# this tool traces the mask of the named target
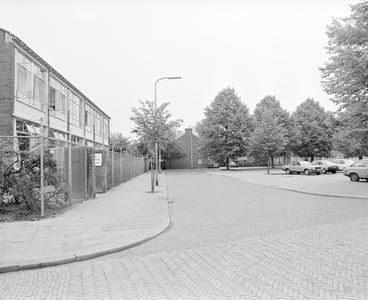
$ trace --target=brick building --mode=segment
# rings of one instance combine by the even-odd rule
[[[186,154],[184,158],[167,161],[166,160],[165,165],[166,169],[190,169],[207,168],[207,158],[204,154],[199,151],[199,138],[197,133],[193,132],[192,128],[186,128],[185,132],[177,134],[176,138],[179,143]]]
[[[108,149],[108,140],[110,124],[110,117],[73,85],[17,37],[8,31],[0,28],[0,136],[15,136],[40,134],[43,129],[43,135],[61,140],[67,140],[83,146],[91,146],[102,149]]]

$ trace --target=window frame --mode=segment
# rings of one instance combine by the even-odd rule
[[[41,66],[38,62],[34,60],[22,51],[17,48],[15,50],[15,84],[14,84],[16,100],[27,104],[38,109],[45,110],[45,104],[47,100],[47,69]],[[43,97],[40,97],[40,91],[43,91]],[[36,78],[38,83],[37,88],[36,88]]]

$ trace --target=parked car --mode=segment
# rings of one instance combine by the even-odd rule
[[[316,166],[320,166],[321,168],[321,172],[322,174],[326,174],[328,172],[332,172],[330,173],[334,174],[339,170],[339,166],[330,161],[326,160],[314,160],[311,164]]]
[[[307,161],[293,161],[286,165],[282,166],[282,170],[284,170],[287,174],[296,173],[298,174],[303,173],[307,175],[309,175],[312,173],[316,173],[314,174],[320,175],[321,171],[322,171],[321,166],[315,166],[310,163]]]
[[[229,163],[230,168],[238,168],[239,167],[238,163],[232,161],[232,162]]]
[[[333,162],[333,163],[338,165],[339,166],[339,170],[343,170],[346,167],[351,166],[354,162],[354,160],[348,159],[336,159],[338,160],[334,160],[330,161]]]
[[[359,160],[354,163],[350,166],[344,168],[343,171],[343,175],[349,177],[351,181],[358,181],[361,179],[366,179],[368,182],[368,159],[363,159],[365,160]]]

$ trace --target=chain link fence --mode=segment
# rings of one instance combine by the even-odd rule
[[[108,167],[108,176],[107,180],[108,188],[109,189],[119,185],[143,173],[148,170],[146,163],[144,158],[132,155],[127,155],[120,153],[113,152],[109,152]]]
[[[25,136],[9,137],[0,136],[0,222],[20,220],[36,220],[40,218],[51,216],[76,203],[89,198],[95,197],[96,193],[102,193],[147,171],[148,163],[145,158],[117,153],[91,147],[87,147],[61,140],[39,136]]]

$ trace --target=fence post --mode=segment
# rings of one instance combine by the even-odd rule
[[[123,167],[122,154],[122,150],[120,149],[119,161],[120,173],[120,185],[123,181]]]
[[[68,197],[68,204],[71,205],[72,203],[72,152],[71,141],[69,141],[68,144]]]
[[[153,160],[152,158],[150,162],[151,168],[151,192],[154,193],[154,167]]]
[[[85,165],[84,163],[85,169],[85,173],[84,171],[85,177],[85,198],[88,198],[88,180],[87,176],[88,172],[87,173],[88,165],[87,167],[88,161],[88,157],[87,159],[88,154],[87,147],[84,147],[84,153]]]
[[[133,152],[133,178],[136,176],[135,171],[135,152]]]
[[[111,151],[111,164],[112,180],[112,189],[115,185],[113,184],[115,183],[114,168],[114,153],[115,152]]]
[[[43,126],[41,122],[41,127],[40,146],[40,187],[40,191],[41,209],[41,216],[43,219],[44,215],[44,156],[43,152],[44,153],[43,149],[44,145],[43,136],[43,131],[42,133]]]
[[[44,149],[43,132],[44,128],[43,123],[43,118],[41,118],[40,121],[40,192],[41,212],[41,216],[43,219],[44,215],[44,161],[43,152],[44,154],[43,147]]]

